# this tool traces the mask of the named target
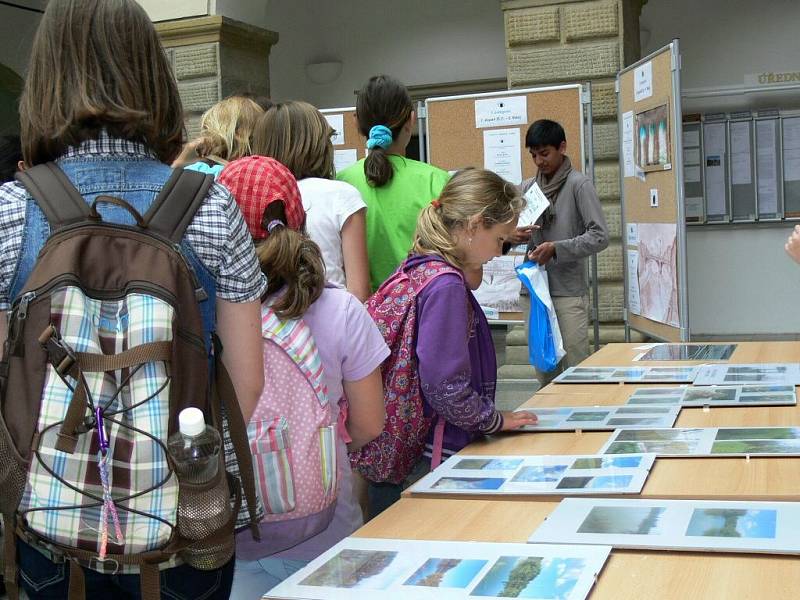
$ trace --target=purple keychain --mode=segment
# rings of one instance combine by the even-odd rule
[[[119,546],[124,543],[117,508],[113,500],[109,483],[108,460],[108,450],[109,446],[104,426],[104,421],[101,406],[96,406],[95,415],[99,441],[98,464],[100,478],[103,490],[103,501],[100,518],[101,524],[101,544],[99,552],[99,559],[104,560],[107,552],[108,534],[108,523],[109,513],[113,521],[116,537],[116,542]]]

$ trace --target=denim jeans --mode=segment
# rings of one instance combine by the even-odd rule
[[[185,564],[160,572],[161,600],[227,600],[230,594],[234,571],[235,559],[231,559],[224,567],[211,571],[198,570]],[[30,600],[62,600],[68,597],[69,579],[69,564],[65,562],[61,563],[54,563],[35,549],[18,540],[17,544],[19,576],[20,587],[24,590]],[[84,569],[86,597],[95,599],[136,600],[140,599],[140,577],[135,574],[118,575],[104,574],[88,569]]]
[[[402,491],[408,488],[431,471],[431,458],[423,456],[416,464],[406,479],[400,484],[368,482],[369,514],[369,519],[373,519],[400,499]]]

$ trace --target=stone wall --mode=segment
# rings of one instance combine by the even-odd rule
[[[235,92],[245,91],[268,96],[270,92],[269,79],[269,51],[278,39],[277,33],[219,16],[202,17],[157,23],[156,28],[160,35],[175,75],[184,108],[187,130],[190,139],[198,134],[201,115],[215,103]]]
[[[563,83],[592,82],[593,152],[595,163],[595,182],[608,224],[611,239],[609,248],[598,255],[599,317],[601,324],[601,342],[620,341],[623,316],[623,271],[621,237],[620,180],[618,161],[619,147],[619,130],[617,122],[617,102],[614,83],[618,70],[640,58],[638,17],[642,0],[503,0],[509,85],[518,88]]]

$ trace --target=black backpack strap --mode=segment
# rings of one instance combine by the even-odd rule
[[[148,211],[144,216],[144,222],[149,229],[166,237],[176,243],[180,242],[186,230],[214,182],[214,177],[210,175],[205,175],[199,172],[179,168],[174,170]]]
[[[89,214],[89,207],[87,203],[66,175],[56,164],[50,162],[45,164],[40,164],[15,174],[15,178],[22,183],[41,209],[48,221],[52,230],[56,230],[70,224],[81,221],[86,220]]]

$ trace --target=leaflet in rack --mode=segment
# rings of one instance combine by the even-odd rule
[[[623,406],[581,406],[579,407],[531,407],[516,410],[535,413],[539,419],[536,424],[523,426],[520,431],[544,432],[551,431],[574,431],[578,430],[595,431],[609,431],[621,428],[623,429],[647,427],[672,427],[680,411],[681,406],[647,406],[643,407]]]
[[[644,387],[636,389],[628,399],[626,404],[644,407],[654,405],[674,405],[685,407],[717,406],[721,407],[771,405],[796,405],[795,385],[765,385],[680,386],[664,388],[656,387]]]
[[[782,554],[800,554],[800,538],[796,535],[800,524],[800,502],[752,502],[736,501],[567,498],[563,500],[528,540],[534,543],[586,544],[606,544],[618,548],[718,552],[736,552]]]
[[[395,600],[457,600],[469,598],[521,598],[583,600],[589,593],[611,550],[608,546],[577,546],[498,543],[426,541],[387,539],[351,538],[345,539],[265,594],[264,598],[296,600]]]
[[[672,456],[689,457],[800,456],[800,427],[721,427],[719,428],[686,428],[662,429],[617,430],[600,450],[600,454],[615,455],[654,453],[659,457],[668,457]]]
[[[633,455],[606,457],[593,455],[573,456],[560,455],[546,456],[503,456],[457,455],[451,457],[415,484],[410,490],[412,494],[497,495],[564,495],[635,494],[641,491],[656,455]]]
[[[682,367],[570,367],[553,380],[554,383],[684,383],[689,383],[693,381],[699,370],[700,366]]]

